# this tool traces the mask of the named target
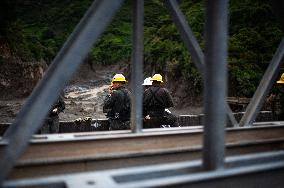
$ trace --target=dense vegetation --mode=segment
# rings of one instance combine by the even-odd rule
[[[55,0],[51,1],[45,0],[2,0],[0,14],[0,33],[1,41],[7,41],[15,56],[19,57],[24,61],[34,61],[43,60],[50,63],[62,45],[82,16],[92,1],[88,0]],[[280,41],[282,35],[278,23],[275,18],[271,7],[269,1],[255,0],[230,0],[229,56],[228,60],[229,66],[230,95],[234,95],[251,97],[261,77],[273,55]],[[161,0],[145,0],[144,51],[145,67],[150,67],[156,71],[167,72],[173,76],[187,80],[189,88],[194,88],[195,94],[200,94],[202,84],[199,74],[194,66],[189,54],[182,41]],[[90,52],[89,58],[93,63],[102,64],[110,64],[120,62],[129,62],[131,55],[131,50],[132,46],[131,41],[132,25],[131,21],[132,9],[131,1],[126,1],[116,17]],[[204,1],[192,0],[182,2],[181,7],[202,49],[203,47],[204,9]]]

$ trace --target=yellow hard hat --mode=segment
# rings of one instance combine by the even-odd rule
[[[125,77],[121,74],[116,74],[112,79],[112,83],[115,82],[126,82],[126,81]]]
[[[163,83],[162,76],[159,74],[155,74],[151,79],[152,81],[156,81],[161,82]]]
[[[284,84],[284,73],[283,73],[280,78],[277,82],[279,84]]]

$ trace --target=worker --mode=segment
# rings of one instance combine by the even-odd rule
[[[103,108],[103,112],[106,113],[106,117],[108,118],[110,125],[110,130],[117,130],[130,129],[130,114],[131,100],[130,96],[131,96],[130,92],[126,87],[125,85],[127,81],[123,75],[124,74],[116,74],[112,79],[111,85],[110,85],[109,89],[109,93],[106,97],[104,101]]]
[[[269,104],[270,103],[273,116],[273,119],[279,121],[283,121],[284,119],[284,73],[283,73],[280,78],[276,83],[277,83],[278,93],[274,94],[271,94],[268,99]]]
[[[65,108],[65,103],[63,98],[63,94],[60,94],[60,95],[57,100],[54,104],[50,110],[49,114],[48,115],[45,120],[45,121],[40,130],[40,133],[43,134],[55,133],[59,133],[59,113],[63,112]]]
[[[144,120],[144,127],[147,128],[159,128],[170,125],[173,126],[178,126],[177,121],[177,119],[167,108],[173,107],[173,101],[171,96],[168,90],[162,87],[163,80],[161,75],[160,74],[156,74],[151,78],[152,84],[149,88],[144,91],[143,106],[143,112],[145,117]]]
[[[152,86],[152,82],[154,82],[150,79],[153,79],[151,77],[147,77],[146,79],[145,77],[143,84],[142,84],[144,91],[144,92]],[[144,117],[147,115],[145,110],[143,106],[143,117]],[[145,117],[144,119],[145,122]]]

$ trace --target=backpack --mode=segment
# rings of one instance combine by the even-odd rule
[[[164,108],[165,106],[164,102],[158,97],[155,95],[159,92],[158,91],[162,92],[161,91],[160,89],[162,88],[159,88],[155,91],[154,91],[150,89],[151,97],[149,101],[149,106],[152,108]]]

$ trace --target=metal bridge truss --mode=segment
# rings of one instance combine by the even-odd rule
[[[238,186],[249,187],[258,182],[258,187],[274,186],[279,187],[283,186],[284,156],[283,152],[243,156],[231,158],[225,158],[224,145],[224,131],[227,115],[234,126],[251,126],[268,92],[275,80],[284,55],[284,40],[283,38],[249,105],[244,116],[238,125],[232,114],[231,110],[226,102],[227,80],[227,60],[228,14],[228,0],[206,0],[205,35],[205,55],[202,51],[179,7],[177,0],[163,0],[166,6],[197,68],[201,73],[204,83],[204,105],[205,113],[202,161],[187,162],[141,168],[116,170],[97,173],[85,173],[78,175],[69,175],[25,181],[3,182],[11,171],[17,160],[28,146],[29,140],[41,125],[50,108],[87,54],[122,5],[123,0],[95,0],[55,58],[43,78],[38,84],[21,110],[12,126],[7,130],[1,142],[5,147],[1,148],[0,165],[0,183],[5,187],[35,186],[58,187],[80,187],[89,186],[108,187],[112,186],[123,187],[168,187],[194,186],[207,187],[240,187]],[[139,135],[142,130],[142,88],[141,84],[143,80],[143,34],[144,0],[134,0],[132,71],[132,90],[134,94],[131,117],[132,129],[133,134]],[[273,0],[277,3],[283,7],[283,3],[278,0]]]

